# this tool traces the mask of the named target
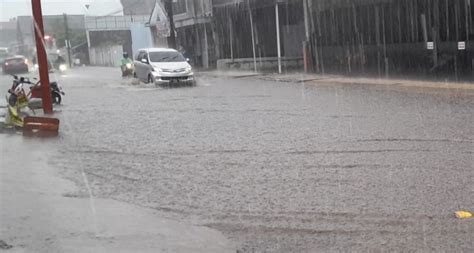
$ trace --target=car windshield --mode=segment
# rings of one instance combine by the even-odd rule
[[[20,64],[18,63],[23,63],[25,60],[25,58],[24,58],[18,57],[20,58],[14,58],[6,59],[6,62],[13,64],[13,63]]]
[[[153,62],[181,62],[185,61],[185,59],[181,53],[177,52],[151,52],[149,53],[150,61]]]

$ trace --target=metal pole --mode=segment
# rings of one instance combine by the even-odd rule
[[[309,6],[307,0],[303,0],[303,5],[304,17],[305,33],[305,37],[306,41],[310,41],[310,31],[309,14]]]
[[[71,45],[69,35],[69,30],[67,14],[65,12],[63,15],[64,17],[65,29],[66,43],[65,43],[67,51],[68,57],[68,61],[69,67],[70,69],[72,65],[71,58]]]
[[[313,68],[312,63],[312,56],[311,43],[311,38],[310,17],[309,13],[311,10],[307,0],[303,0],[304,21],[305,29],[305,40],[303,43],[303,50],[304,66],[304,70],[306,74],[308,72]]]
[[[282,73],[281,54],[281,46],[280,35],[280,31],[279,12],[279,6],[277,2],[275,5],[276,24],[276,31],[277,41],[278,59],[278,70],[280,74]]]
[[[89,5],[85,5],[86,10],[84,16],[84,22],[86,34],[87,42],[87,48],[89,63],[90,65],[90,58],[91,52],[90,48],[91,46],[89,30],[88,20],[87,16],[89,7]],[[85,62],[84,62],[80,64],[85,64]]]
[[[41,4],[41,0],[31,0],[34,22],[35,37],[37,50],[37,60],[39,67],[39,71],[41,83],[42,97],[43,110],[45,114],[51,114],[53,113],[51,93],[50,88],[47,57],[45,48],[44,39],[44,33],[42,13]]]
[[[206,69],[210,68],[209,67],[209,56],[208,43],[207,26],[208,25],[204,24],[204,31],[203,54],[202,53],[203,67]]]
[[[233,36],[233,29],[232,18],[230,14],[229,17],[229,21],[228,19],[229,24],[230,42],[230,53],[232,61],[234,59],[233,44],[234,37]]]
[[[254,71],[257,72],[257,68],[256,51],[255,42],[254,25],[252,12],[250,8],[250,3],[248,0],[248,9],[250,21],[251,29],[252,46],[253,52],[253,57],[254,67]]]

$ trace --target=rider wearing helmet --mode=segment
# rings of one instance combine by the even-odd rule
[[[123,60],[122,58],[121,63],[122,77],[127,76],[128,73],[132,71],[133,62],[132,61],[129,57],[127,52],[124,52],[123,55]]]

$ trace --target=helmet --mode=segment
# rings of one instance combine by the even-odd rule
[[[124,58],[128,58],[128,53],[126,52],[124,52],[123,55]]]

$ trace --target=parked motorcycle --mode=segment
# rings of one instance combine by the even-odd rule
[[[11,87],[8,91],[9,95],[7,99],[9,105],[12,106],[17,106],[24,107],[28,105],[28,98],[30,94],[25,89],[25,85],[28,85],[33,84],[28,78],[22,77],[19,78],[18,76],[12,75],[14,79]]]
[[[15,76],[13,75],[14,79],[13,84],[9,91],[10,95],[8,100],[10,105],[14,106],[18,97],[24,97],[28,100],[33,99],[42,99],[42,89],[39,81],[35,83],[31,82],[28,78]],[[51,95],[53,104],[57,104],[58,105],[62,103],[62,98],[65,94],[62,89],[57,82],[51,82],[50,85]],[[30,85],[30,91],[26,93],[25,85]]]
[[[57,105],[61,104],[62,100],[62,96],[66,95],[65,94],[62,89],[57,82],[54,82],[50,83],[51,94],[53,102],[53,104],[57,104]]]
[[[34,110],[30,107],[29,98],[29,93],[24,89],[25,85],[31,83],[28,79],[23,77],[19,78],[17,76],[13,76],[14,78],[12,86],[8,91],[9,95],[7,95],[8,108],[6,117],[5,124],[9,126],[19,127],[23,127],[24,123],[24,118],[35,114]]]
[[[7,100],[8,104],[7,108],[7,112],[4,123],[4,127],[7,129],[13,129],[17,130],[22,129],[23,133],[23,136],[36,137],[54,137],[59,135],[59,120],[54,118],[46,117],[36,117],[35,112],[32,106],[31,99],[34,98],[34,88],[39,87],[39,81],[34,84],[27,78],[14,76],[13,86],[8,91],[10,95],[7,95]],[[56,92],[53,89],[60,90],[59,86],[57,85],[53,85],[52,92]],[[29,93],[25,87],[26,85],[31,85]]]

